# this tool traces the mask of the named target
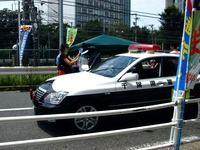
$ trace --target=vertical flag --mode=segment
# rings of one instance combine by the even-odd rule
[[[31,31],[32,27],[32,25],[22,25],[21,28],[20,33],[21,31],[21,37],[20,52],[20,62],[21,62],[23,57],[25,48],[26,48],[26,44],[28,39],[28,37]]]
[[[196,80],[200,70],[200,0],[194,0],[193,3],[193,12],[192,25],[192,29],[190,45],[191,49],[189,61],[188,68],[187,78],[186,83],[188,85],[186,85],[188,89],[193,89],[196,82]]]
[[[70,47],[73,43],[75,40],[77,33],[77,29],[73,28],[67,28],[66,38],[66,42],[69,46]]]
[[[189,57],[190,51],[190,41],[191,35],[192,17],[192,2],[191,0],[187,0],[186,3],[185,17],[184,26],[183,34],[181,46],[181,50],[179,58],[178,70],[177,71],[176,82],[174,88],[174,97],[182,97],[184,96],[185,88],[186,79],[187,73],[187,69]]]
[[[193,14],[192,8],[193,8],[192,4],[192,0],[186,0],[185,15],[182,39],[181,47],[181,51],[179,57],[179,61],[177,73],[176,78],[176,82],[174,86],[174,89],[173,100],[177,102],[179,100],[181,100],[181,102],[174,110],[173,120],[179,121],[178,122],[177,128],[173,127],[172,128],[170,138],[170,140],[173,140],[174,144],[174,149],[179,150],[180,148],[181,139],[183,122],[184,111],[185,107],[186,85],[186,81],[188,69],[189,58],[190,54],[191,32],[193,20],[192,18],[193,16],[192,12]],[[181,97],[183,99],[178,99]]]

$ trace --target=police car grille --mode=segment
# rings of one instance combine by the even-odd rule
[[[42,89],[38,89],[36,95],[36,100],[41,100],[41,99],[44,95],[46,92],[41,90]]]

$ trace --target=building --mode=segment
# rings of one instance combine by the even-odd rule
[[[185,0],[174,0],[174,4],[178,9],[179,7],[179,11],[180,9],[183,13],[185,9]]]
[[[174,0],[165,0],[165,8],[169,7],[170,6],[174,5]]]
[[[68,23],[73,26],[78,27],[82,27],[89,21],[98,19],[102,24],[105,32],[109,30],[109,26],[113,24],[122,23],[130,27],[130,14],[131,4],[130,0],[69,0],[65,1],[65,0],[63,2],[63,8],[64,12],[63,15],[64,23]],[[44,3],[43,6],[45,17],[47,21],[48,19],[48,23],[53,23],[58,22],[58,2],[54,0],[48,0],[48,2]]]
[[[124,24],[128,26],[129,28],[130,26],[130,22],[131,22],[130,18],[131,10],[131,4],[130,0],[124,0],[124,11],[125,9],[124,17],[125,15],[124,20]]]
[[[86,23],[87,22],[91,20],[95,20],[97,19],[103,24],[104,30],[106,33],[109,29],[109,26],[113,24],[123,23],[129,27],[130,27],[130,0],[76,0],[75,11],[75,25],[78,27],[83,27]]]
[[[167,7],[173,5],[175,5],[180,11],[184,12],[185,6],[185,0],[166,0],[165,3],[166,8]]]

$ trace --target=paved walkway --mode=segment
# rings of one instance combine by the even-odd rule
[[[196,143],[192,143],[181,145],[180,150],[200,150],[200,142],[194,142]],[[162,149],[158,149],[161,150],[166,150],[169,148],[164,148]],[[174,148],[169,149],[171,150]]]

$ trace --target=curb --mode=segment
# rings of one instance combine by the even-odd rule
[[[17,91],[28,92],[32,87],[32,89],[36,89],[37,85],[23,85],[21,86],[0,86],[0,91]]]

